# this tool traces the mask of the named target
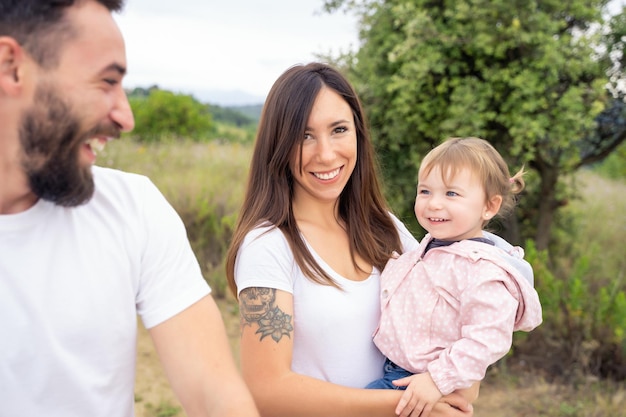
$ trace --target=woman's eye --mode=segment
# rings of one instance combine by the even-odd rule
[[[335,133],[343,133],[347,131],[347,128],[342,126],[335,128]]]

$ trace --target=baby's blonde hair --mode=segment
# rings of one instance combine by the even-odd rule
[[[523,176],[525,172],[523,167],[511,178],[507,164],[494,147],[486,140],[474,137],[453,137],[447,139],[428,153],[423,159],[419,171],[419,176],[428,175],[434,167],[440,168],[443,180],[446,185],[463,169],[468,168],[483,185],[486,195],[486,202],[490,201],[492,197],[498,195],[502,196],[502,203],[497,215],[504,216],[512,211],[516,203],[515,195],[519,194],[525,187]]]

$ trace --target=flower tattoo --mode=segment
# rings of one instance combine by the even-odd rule
[[[243,290],[240,295],[240,303],[241,327],[257,324],[258,328],[254,334],[261,334],[260,341],[269,335],[277,343],[285,336],[291,338],[291,334],[293,330],[292,319],[292,315],[287,314],[278,307],[275,302],[276,294],[276,290],[269,288],[248,288]]]
[[[261,340],[267,336],[271,336],[273,340],[277,342],[281,339],[283,335],[290,337],[290,333],[293,329],[291,322],[291,316],[283,312],[277,307],[267,313],[264,317],[259,320],[259,329],[255,332],[261,334]]]

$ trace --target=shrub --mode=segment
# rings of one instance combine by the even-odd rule
[[[533,266],[535,277],[535,285],[539,294],[543,309],[544,323],[532,332],[528,336],[518,347],[518,351],[534,362],[535,366],[547,370],[554,375],[573,377],[590,374],[622,380],[626,377],[626,340],[624,333],[626,329],[626,295],[621,288],[623,284],[621,277],[617,277],[607,286],[599,285],[590,272],[589,258],[598,255],[598,249],[593,249],[587,254],[576,259],[569,274],[559,275],[551,270],[548,251],[538,251],[532,241],[526,243],[526,258]]]
[[[137,136],[139,140],[147,142],[159,141],[164,137],[190,138],[196,140],[206,138],[213,128],[212,118],[207,106],[199,102],[190,95],[178,94],[165,90],[151,89],[147,97],[139,96],[131,96],[129,100],[135,117],[135,127],[133,134]]]
[[[613,152],[600,164],[596,166],[594,170],[598,173],[607,178],[614,179],[626,179],[626,142],[624,142]]]

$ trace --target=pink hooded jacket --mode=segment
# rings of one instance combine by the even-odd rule
[[[465,240],[446,246],[433,248],[422,258],[423,253],[431,238],[429,234],[422,240],[418,249],[390,259],[381,275],[381,317],[379,326],[374,335],[374,342],[386,357],[399,366],[413,373],[429,372],[443,396],[457,389],[468,387],[483,378],[488,367],[510,351],[513,331],[530,331],[542,323],[542,312],[538,294],[532,286],[506,259],[509,255],[522,258],[523,250],[518,247],[508,255],[500,248],[481,242]]]

